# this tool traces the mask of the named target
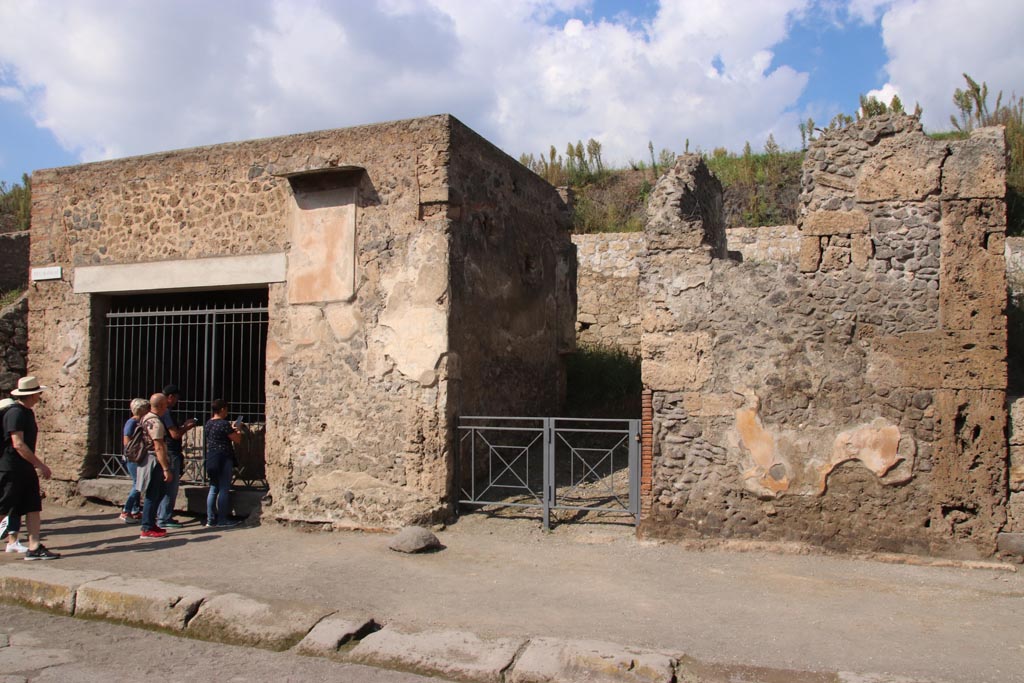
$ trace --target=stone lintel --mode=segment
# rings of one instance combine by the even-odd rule
[[[194,290],[262,285],[286,281],[287,261],[285,253],[160,261],[156,262],[79,267],[74,269],[74,293],[112,293],[149,291]]]

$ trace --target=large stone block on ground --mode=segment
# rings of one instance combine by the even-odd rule
[[[568,640],[538,638],[531,640],[505,679],[510,683],[623,683],[627,682],[664,683],[674,682],[676,659],[663,653],[598,641]]]
[[[68,570],[60,569],[38,563],[24,563],[15,565],[8,565],[0,568],[0,595],[3,599],[70,614],[75,614],[77,590],[84,584],[111,576],[108,572]]]
[[[316,624],[333,612],[328,609],[306,604],[286,602],[262,602],[241,595],[230,593],[215,596],[204,602],[195,616],[188,624],[187,632],[190,636],[208,640],[278,650],[288,649],[307,636]]]
[[[99,477],[78,480],[78,491],[81,496],[100,500],[119,505],[123,505],[132,487],[132,481],[126,478]]]
[[[502,673],[511,663],[524,641],[511,639],[484,640],[471,633],[452,631],[421,633],[403,633],[390,628],[385,628],[366,637],[345,657],[346,661],[386,668],[397,669],[459,681],[481,681],[499,683],[502,679]]]
[[[999,551],[1020,556],[1024,556],[1024,533],[1008,533],[1004,532],[997,535],[997,546]]]
[[[131,624],[147,626],[181,632],[196,613],[203,601],[212,595],[211,591],[195,587],[172,584],[158,580],[112,576],[80,586],[78,590],[74,615],[99,618]]]

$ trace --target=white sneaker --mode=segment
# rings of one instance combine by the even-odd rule
[[[25,553],[28,551],[28,547],[24,545],[19,541],[15,541],[14,543],[7,543],[6,548],[6,552],[9,553],[15,552],[20,553]]]

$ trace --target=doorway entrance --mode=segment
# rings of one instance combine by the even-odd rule
[[[230,403],[232,418],[240,416],[249,430],[236,454],[239,462],[235,472],[235,485],[266,486],[264,453],[266,344],[268,313],[267,289],[251,290],[157,294],[112,298],[105,325],[107,354],[102,409],[101,476],[127,477],[121,457],[121,435],[132,397],[148,397],[170,382],[178,385],[183,393],[174,411],[179,420],[195,417],[201,425],[208,419],[210,401],[222,397]],[[185,465],[182,482],[205,483],[202,428],[189,431],[184,442]]]

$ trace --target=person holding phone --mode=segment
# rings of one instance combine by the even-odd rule
[[[207,498],[207,527],[212,528],[219,527],[223,528],[235,526],[239,523],[230,519],[230,489],[235,461],[233,444],[241,443],[241,417],[234,424],[228,421],[229,405],[225,400],[217,398],[211,404],[211,417],[204,425],[205,465],[209,481],[209,490]]]

